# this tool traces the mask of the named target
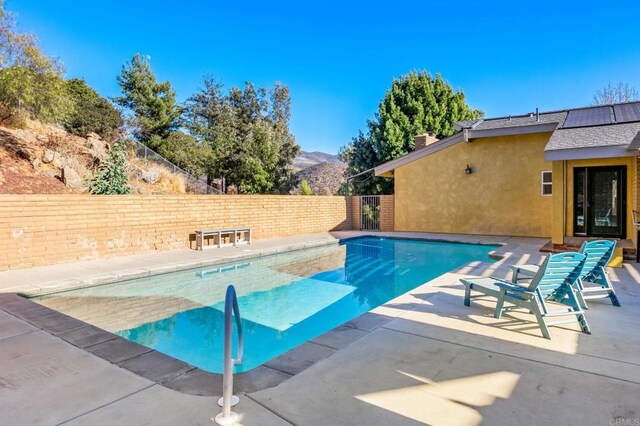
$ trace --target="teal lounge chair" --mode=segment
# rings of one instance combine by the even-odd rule
[[[591,333],[582,309],[577,299],[573,285],[579,278],[586,259],[585,254],[569,252],[547,256],[529,284],[525,286],[495,278],[472,278],[459,280],[465,285],[465,292],[464,305],[470,306],[471,290],[477,291],[497,298],[497,302],[494,317],[500,318],[504,310],[522,308],[528,309],[530,313],[535,315],[543,335],[546,339],[551,339],[547,326],[572,322],[577,320],[583,333]],[[548,300],[561,301],[565,305],[562,310],[551,310],[548,304]],[[562,319],[551,322],[546,322],[545,318],[571,316],[571,319]],[[504,308],[505,302],[509,303],[515,306]]]
[[[587,257],[581,276],[574,286],[579,302],[584,309],[589,308],[585,300],[609,297],[613,305],[619,307],[621,306],[614,289],[611,283],[605,268],[612,257],[616,246],[616,242],[607,240],[596,240],[583,243],[580,249],[580,253],[585,253]],[[513,282],[518,282],[523,279],[530,279],[535,275],[540,267],[537,265],[512,265],[510,267],[514,272]]]

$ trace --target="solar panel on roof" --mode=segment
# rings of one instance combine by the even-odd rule
[[[614,105],[615,118],[617,123],[622,123],[629,122],[640,121],[640,102],[636,103],[633,103],[617,105]]]
[[[569,111],[563,125],[564,128],[593,126],[597,125],[612,124],[611,113],[610,106],[602,106],[604,107],[588,108]]]

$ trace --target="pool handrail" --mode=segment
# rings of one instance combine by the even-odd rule
[[[222,406],[222,412],[215,417],[214,421],[219,424],[224,425],[234,424],[238,418],[237,414],[231,411],[231,406],[235,406],[239,401],[238,397],[233,395],[233,370],[234,366],[242,363],[243,353],[243,331],[237,297],[235,289],[233,285],[228,285],[225,297],[224,322],[224,345],[223,360],[224,364],[223,377],[223,395],[218,404]],[[236,324],[238,331],[238,351],[236,360],[232,356],[232,333],[233,329],[232,316],[235,316]]]

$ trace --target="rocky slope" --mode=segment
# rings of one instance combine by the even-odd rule
[[[347,166],[343,163],[334,163],[325,162],[313,165],[302,170],[297,173],[299,181],[305,180],[309,183],[314,195],[332,195],[336,194],[344,180],[344,173]],[[298,194],[300,190],[298,186],[293,192]]]
[[[26,129],[16,129],[0,127],[0,194],[51,194],[82,193],[86,192],[83,181],[92,177],[96,169],[109,153],[110,145],[95,134],[90,134],[85,138],[72,135],[60,128],[35,122],[29,122]],[[131,152],[128,165],[129,179],[134,193],[145,194],[172,194],[185,192],[185,185],[181,176],[174,175],[156,164],[146,164],[140,160]]]

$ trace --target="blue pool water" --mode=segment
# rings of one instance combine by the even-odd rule
[[[444,273],[465,263],[476,260],[489,260],[488,253],[496,247],[491,246],[366,237],[343,241],[340,245],[327,246],[264,257],[207,268],[177,272],[41,297],[39,302],[115,333],[123,337],[212,372],[222,372],[223,309],[226,286],[231,283],[236,287],[245,336],[245,355],[242,365],[235,368],[237,372],[247,371]]]

